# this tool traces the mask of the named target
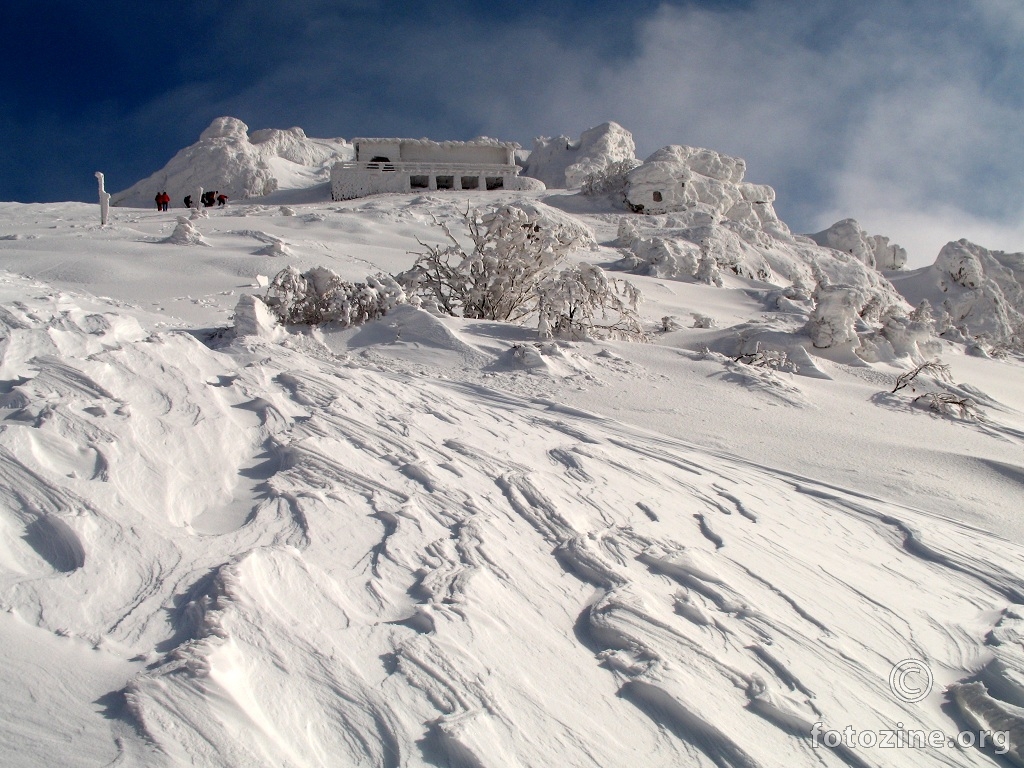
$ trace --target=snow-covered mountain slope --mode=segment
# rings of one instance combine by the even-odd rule
[[[628,242],[679,237],[666,218],[635,216],[581,195],[455,192],[297,205],[235,203],[180,222],[177,213],[121,207],[102,228],[94,205],[0,205],[0,607],[4,647],[0,761],[5,765],[624,765],[764,766],[1001,765],[1011,757],[965,744],[964,728],[993,730],[1021,761],[1024,663],[1018,650],[1024,598],[1024,524],[1018,516],[1024,471],[1024,394],[1020,359],[967,355],[967,345],[898,319],[852,318],[853,339],[816,348],[809,327],[817,309],[863,278],[900,300],[885,276],[805,239],[762,241],[775,283],[719,265],[720,287],[687,274],[625,274],[647,297],[640,310],[650,343],[540,341],[531,327],[436,316],[407,305],[363,327],[271,330],[252,316],[267,279],[285,266],[328,267],[349,281],[407,269],[426,243],[445,242],[438,221],[456,232],[467,205],[524,204],[594,234],[570,259],[608,265],[621,259],[622,220],[641,224]],[[863,735],[896,730],[944,734],[941,745],[894,749],[823,739],[849,728]],[[890,689],[893,667],[907,658],[926,664],[935,684],[918,703]],[[906,389],[891,391],[925,351],[950,367],[947,378],[921,376]],[[970,398],[974,410],[950,417],[913,402],[927,393]],[[824,275],[816,300],[776,265]],[[755,365],[766,349],[797,365]]]
[[[126,190],[112,195],[112,205],[127,207],[155,207],[154,196],[166,190],[175,206],[180,206],[185,196],[192,196],[198,205],[198,189],[218,191],[235,200],[263,197],[279,190],[303,189],[329,183],[330,168],[336,161],[353,159],[352,146],[342,139],[317,139],[307,137],[301,128],[294,127],[286,130],[268,129],[248,132],[248,126],[237,118],[219,117],[204,131],[198,142],[180,151],[160,170]],[[321,197],[329,199],[329,190]]]

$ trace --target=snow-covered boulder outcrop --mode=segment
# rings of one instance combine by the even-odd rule
[[[636,214],[622,218],[615,244],[625,252],[617,267],[660,277],[722,285],[726,274],[781,286],[777,298],[794,311],[807,313],[806,331],[817,348],[851,344],[854,351],[871,341],[864,354],[877,357],[903,354],[887,341],[883,328],[900,326],[893,318],[907,318],[911,308],[875,265],[880,255],[893,252],[886,238],[868,236],[852,221],[826,231],[833,239],[827,247],[808,237],[793,235],[773,210],[774,190],[768,186],[744,182],[745,161],[707,149],[676,145],[659,150],[627,174],[626,202]],[[898,340],[901,351],[913,346],[903,333]],[[905,258],[905,252],[897,248],[896,255]]]
[[[540,137],[535,140],[533,149],[526,162],[524,175],[542,181],[547,188],[570,189],[579,188],[588,176],[600,172],[621,161],[635,161],[635,145],[631,132],[614,122],[607,122],[583,132],[579,140],[575,142],[565,136],[554,138]]]
[[[716,222],[726,219],[754,229],[783,227],[772,206],[776,194],[770,186],[744,182],[745,161],[708,149],[679,145],[671,145],[658,150],[627,175],[626,202],[634,211],[649,214],[687,213],[696,224],[701,219]]]
[[[862,229],[855,219],[843,219],[822,231],[808,236],[819,245],[851,254],[870,267],[885,270],[895,270],[903,268],[907,260],[907,253],[905,249],[895,244],[890,244],[888,238],[880,235],[870,235]]]
[[[263,196],[280,188],[311,185],[329,179],[330,165],[339,160],[352,158],[352,147],[342,139],[315,139],[306,137],[301,128],[259,130],[249,134],[245,123],[233,117],[218,117],[202,133],[198,142],[179,151],[164,168],[112,197],[112,203],[119,206],[154,207],[154,196],[161,191],[169,192],[172,207],[180,206],[186,194],[195,196],[196,189],[215,190],[237,200]]]
[[[1016,336],[1020,344],[1024,320],[1024,253],[1008,253],[990,250],[962,239],[944,246],[930,271],[942,294],[940,305],[948,316],[947,321],[965,335],[995,343],[1011,343]]]

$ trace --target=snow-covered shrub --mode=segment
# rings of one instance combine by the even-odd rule
[[[723,281],[720,268],[717,260],[713,254],[711,244],[706,241],[701,243],[701,255],[697,267],[695,275],[698,282],[719,287],[722,287]]]
[[[825,230],[808,236],[818,244],[852,255],[869,267],[887,270],[900,270],[906,264],[907,254],[905,249],[895,244],[890,245],[888,237],[867,234],[854,219],[843,219]]]
[[[865,303],[863,291],[851,286],[839,285],[819,285],[814,294],[815,305],[808,322],[807,329],[816,348],[834,347],[857,339],[856,324],[860,317],[860,311]]]
[[[520,320],[536,309],[536,286],[565,256],[580,244],[579,234],[550,223],[520,207],[509,205],[487,214],[468,212],[463,217],[469,246],[464,245],[445,223],[439,223],[448,242],[437,245],[420,244],[427,250],[419,255],[412,269],[396,277],[406,291],[430,297],[444,313],[468,318],[513,321]]]
[[[627,174],[640,164],[638,160],[628,158],[613,162],[599,170],[593,172],[584,177],[580,186],[580,193],[589,196],[607,196],[624,204],[627,184]]]
[[[882,326],[880,332],[881,337],[887,341],[897,356],[908,356],[916,358],[924,354],[936,354],[941,346],[935,337],[935,328],[930,304],[924,299],[917,309],[908,315],[898,306],[889,306],[881,318]]]
[[[312,325],[334,322],[344,326],[360,324],[383,316],[396,305],[405,302],[405,294],[401,286],[391,276],[381,275],[370,277],[363,283],[352,283],[343,280],[330,269],[318,267],[301,274],[293,267],[288,267],[276,275],[270,284],[264,302],[276,315],[282,323]]]
[[[1024,323],[1024,253],[1009,253],[989,250],[964,239],[944,245],[930,271],[943,295],[938,328],[943,337],[952,340],[957,336],[966,337],[966,343],[977,351],[1004,350],[1019,353],[1024,352],[1017,329]]]
[[[912,384],[919,376],[923,375],[929,378],[950,382],[952,381],[949,366],[942,363],[938,359],[921,363],[897,377],[892,393],[896,392],[909,386],[913,389]]]
[[[797,373],[799,369],[795,362],[790,359],[787,352],[783,350],[762,349],[759,341],[753,352],[741,354],[734,358],[734,362],[738,362],[756,367],[779,371]]]
[[[584,131],[576,142],[565,136],[554,138],[540,137],[535,140],[533,149],[526,162],[525,175],[543,181],[547,188],[575,189],[580,187],[586,178],[617,162],[628,161],[636,164],[634,140],[630,132],[614,122],[608,122]]]
[[[613,245],[623,248],[628,248],[636,241],[640,239],[639,228],[635,217],[623,216],[619,221],[616,239]]]
[[[941,415],[973,421],[983,420],[984,415],[974,400],[968,397],[949,392],[931,392],[916,396],[912,404],[922,404],[931,410]]]
[[[609,279],[600,268],[584,264],[558,271],[566,255],[581,245],[594,242],[592,234],[533,207],[509,204],[486,214],[467,211],[463,218],[466,231],[461,241],[444,222],[438,222],[448,242],[437,245],[420,244],[427,250],[419,255],[412,269],[396,277],[406,291],[447,314],[473,319],[521,322],[536,314],[541,337],[582,337],[591,334],[643,337],[635,310],[640,293],[625,281]]]
[[[556,274],[550,273],[537,285],[538,305],[538,333],[543,338],[560,338],[577,339],[595,335],[609,337],[640,339],[645,337],[635,308],[641,299],[640,291],[627,281],[611,278],[600,267],[583,263],[566,268]]]

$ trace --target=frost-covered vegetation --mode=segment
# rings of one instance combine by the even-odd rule
[[[335,322],[343,327],[360,324],[382,317],[398,304],[405,301],[405,292],[392,277],[382,274],[367,278],[365,282],[355,283],[346,281],[329,269],[320,267],[300,273],[295,267],[287,267],[276,275],[269,285],[264,302],[283,324],[316,325]]]
[[[590,264],[562,265],[568,254],[593,241],[593,234],[535,206],[531,209],[508,204],[490,212],[467,211],[462,218],[463,230],[456,234],[446,223],[438,222],[446,241],[436,245],[420,244],[426,250],[419,254],[412,269],[396,277],[406,290],[446,314],[471,319],[483,319],[520,323],[535,318],[541,337],[584,337],[592,335],[643,337],[636,308],[641,293],[627,281],[609,278],[601,268]]]

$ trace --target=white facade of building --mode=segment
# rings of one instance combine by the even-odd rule
[[[332,199],[337,200],[351,199],[373,194],[390,192],[395,193],[444,189],[463,190],[532,189],[544,188],[537,180],[518,177],[520,168],[515,163],[515,151],[520,148],[517,143],[485,139],[437,142],[426,139],[357,138],[352,140],[355,151],[355,160],[335,163],[331,172]]]

